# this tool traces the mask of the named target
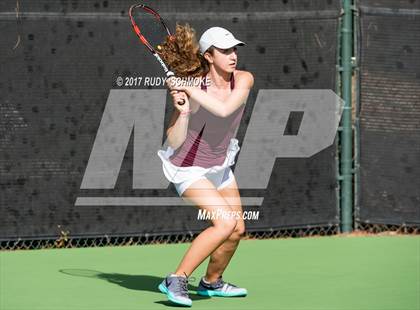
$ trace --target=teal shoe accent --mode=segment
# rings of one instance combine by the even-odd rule
[[[160,284],[159,284],[158,288],[160,291],[161,292],[167,296],[168,300],[175,304],[185,306],[190,307],[192,306],[192,302],[191,300],[184,297],[179,297],[175,296],[172,292],[171,293],[163,282]]]
[[[243,290],[237,290],[233,292],[225,292],[217,290],[201,290],[197,291],[197,294],[201,296],[218,297],[242,297],[247,295],[247,290],[245,289],[241,289]]]
[[[220,277],[216,282],[210,283],[204,282],[204,278],[201,279],[199,286],[197,290],[197,294],[201,296],[207,296],[214,297],[212,296],[223,297],[242,297],[247,295],[247,291],[245,288],[241,288],[234,285],[226,282]]]
[[[161,284],[159,284],[158,288],[162,293],[167,294],[168,291],[166,287],[162,282]]]

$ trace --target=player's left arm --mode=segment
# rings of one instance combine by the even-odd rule
[[[225,102],[223,102],[197,87],[185,87],[184,91],[190,96],[192,100],[200,104],[204,108],[213,114],[220,117],[227,117],[237,110],[241,105],[246,103],[250,90],[254,84],[254,80],[253,76],[250,72],[244,71],[238,71],[235,76],[235,86],[231,93]]]

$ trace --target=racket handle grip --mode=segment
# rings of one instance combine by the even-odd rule
[[[167,71],[166,74],[167,78],[175,76],[174,72],[170,71]],[[176,103],[179,105],[183,105],[185,104],[185,100],[183,99],[180,101]]]

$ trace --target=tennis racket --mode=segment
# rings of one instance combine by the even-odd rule
[[[133,4],[129,10],[129,16],[134,31],[140,40],[140,41],[153,55],[161,66],[167,78],[175,76],[174,74],[161,58],[156,50],[160,48],[160,44],[164,42],[167,37],[173,38],[172,34],[161,16],[154,9],[142,4]],[[133,15],[136,8],[135,18],[139,21],[139,25],[136,21]],[[177,104],[183,105],[186,102],[183,100]]]

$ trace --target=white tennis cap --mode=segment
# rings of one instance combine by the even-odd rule
[[[236,39],[230,31],[221,27],[212,27],[205,31],[202,35],[199,41],[200,50],[203,55],[206,50],[212,46],[223,49],[228,49],[237,45],[244,45],[245,43]]]

